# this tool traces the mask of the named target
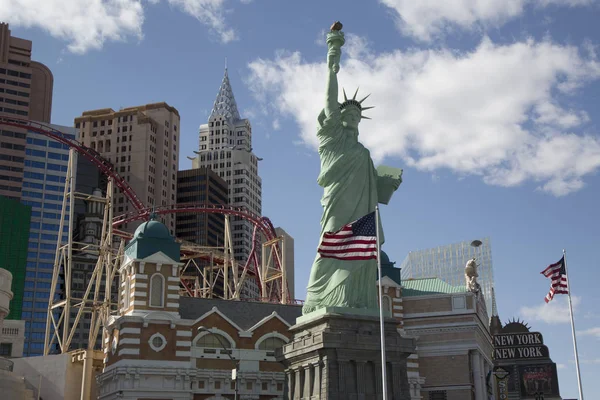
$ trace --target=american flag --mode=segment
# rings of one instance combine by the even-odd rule
[[[557,263],[549,265],[545,270],[541,272],[544,276],[551,279],[551,287],[549,292],[545,298],[545,302],[547,303],[552,300],[555,294],[568,294],[568,283],[565,264],[564,255]]]
[[[377,244],[375,211],[357,220],[344,226],[336,232],[326,232],[318,249],[319,254],[324,258],[333,258],[343,260],[368,260],[377,258]]]

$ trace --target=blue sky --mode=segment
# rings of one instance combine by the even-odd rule
[[[550,284],[538,272],[561,257],[562,248],[567,250],[575,308],[583,382],[588,399],[595,395],[593,379],[600,371],[600,324],[597,257],[600,183],[599,89],[600,63],[596,55],[600,41],[597,24],[598,0],[515,0],[508,3],[491,0],[447,0],[442,4],[433,0],[298,1],[256,0],[109,0],[47,0],[32,9],[25,0],[0,0],[0,20],[9,22],[14,35],[34,41],[34,58],[50,67],[55,77],[52,122],[69,126],[83,110],[165,101],[180,110],[182,139],[181,168],[192,167],[186,158],[197,146],[198,125],[205,123],[223,74],[225,57],[241,115],[252,120],[255,152],[263,159],[259,170],[263,180],[263,213],[296,238],[296,296],[302,299],[318,240],[321,190],[316,183],[319,165],[314,145],[315,122],[324,93],[325,32],[334,20],[342,20],[347,37],[339,80],[350,92],[360,85],[361,93],[373,93],[367,102],[377,107],[367,113],[374,120],[361,122],[361,140],[370,148],[377,163],[404,168],[404,182],[390,204],[382,208],[387,243],[383,248],[399,263],[409,251],[485,236],[491,236],[499,312],[504,321],[514,317],[525,318],[534,329],[543,333],[559,372],[562,397],[577,398],[572,346],[565,296],[558,296],[548,307],[542,302]]]

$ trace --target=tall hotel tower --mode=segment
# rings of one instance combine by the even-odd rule
[[[199,150],[196,157],[192,161],[193,168],[204,168],[211,169],[227,182],[229,203],[232,207],[243,207],[252,213],[260,216],[262,212],[262,186],[261,179],[258,174],[258,163],[260,159],[252,152],[252,130],[250,121],[240,116],[230,83],[227,68],[210,115],[208,122],[199,127]],[[231,222],[234,255],[237,261],[245,261],[251,252],[253,227],[252,223],[239,217],[232,217]]]
[[[50,122],[53,84],[53,76],[50,70],[44,65],[31,59],[32,41],[11,36],[8,24],[0,23],[0,116],[32,120],[46,123]],[[0,195],[19,201],[23,185],[25,152],[27,132],[23,129],[3,126],[0,130]]]
[[[149,207],[171,205],[176,203],[176,191],[179,150],[179,133],[178,129],[180,118],[176,109],[163,102],[125,108],[115,111],[110,108],[88,111],[75,119],[75,127],[83,144],[95,150],[111,163],[117,172],[127,181],[143,203]],[[116,191],[114,199],[114,214],[118,215],[134,211],[123,194]],[[171,234],[175,234],[175,216],[166,214],[164,221]],[[132,233],[140,222],[119,228]]]
[[[201,125],[199,131],[199,151],[193,161],[193,168],[205,167],[214,171],[229,184],[229,205],[236,207],[244,207],[249,211],[257,215],[262,215],[262,186],[261,179],[258,174],[258,163],[260,159],[252,152],[252,128],[249,120],[241,118],[237,106],[230,83],[227,70],[225,74],[207,124]],[[252,245],[251,241],[253,227],[251,223],[238,217],[232,219],[232,228],[235,256],[240,260],[245,260],[250,253]]]

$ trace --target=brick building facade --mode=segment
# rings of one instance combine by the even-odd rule
[[[400,282],[388,274],[382,277],[383,305],[398,321],[398,329],[404,336],[417,338],[417,352],[409,356],[408,373],[411,395],[411,399],[436,400],[487,400],[491,398],[492,388],[489,383],[489,374],[493,367],[491,355],[493,350],[485,301],[482,295],[468,292],[464,286],[452,286],[437,278],[410,279]],[[385,254],[381,259],[388,260]]]
[[[104,333],[104,370],[98,377],[99,399],[143,400],[147,399],[202,400],[233,399],[236,392],[236,380],[232,379],[232,370],[236,369],[238,399],[273,400],[284,399],[285,381],[284,366],[275,360],[275,351],[291,340],[289,329],[301,314],[299,306],[179,297],[180,247],[162,223],[152,220],[139,226],[132,241],[126,247],[124,261],[120,269],[120,308],[118,316],[111,317]],[[407,372],[411,400],[488,400],[491,394],[488,379],[492,364],[492,346],[484,297],[467,291],[465,287],[451,286],[436,278],[400,280],[399,272],[383,252],[384,275],[382,279],[383,306],[398,322],[398,330],[403,335],[417,339],[416,353],[409,356]]]
[[[184,399],[189,400],[234,399],[235,382],[232,378],[232,370],[238,365],[238,399],[274,400],[283,399],[284,381],[283,366],[275,361],[274,352],[290,339],[288,329],[301,313],[300,307],[274,304],[237,302],[220,300],[180,297],[178,293],[181,263],[179,257],[180,245],[172,238],[166,226],[159,222],[151,220],[139,226],[133,239],[126,247],[125,259],[120,269],[120,283],[121,299],[119,315],[111,318],[104,332],[104,371],[98,377],[99,399]]]

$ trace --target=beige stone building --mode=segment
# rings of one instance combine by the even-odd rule
[[[53,81],[53,76],[50,70],[44,65],[31,59],[32,47],[31,41],[11,36],[8,24],[0,23],[0,116],[32,120],[42,122],[50,122],[52,101]],[[20,201],[23,177],[26,139],[26,131],[22,129],[3,127],[0,131],[0,195],[8,197]]]
[[[382,279],[383,293],[383,305],[399,322],[399,329],[402,334],[417,339],[417,353],[409,356],[408,373],[411,395],[411,399],[436,400],[489,400],[493,389],[488,384],[488,374],[493,367],[491,355],[493,350],[485,302],[482,295],[470,292],[463,286],[451,286],[437,278],[410,279],[400,282],[384,275]]]
[[[176,109],[163,102],[141,106],[124,108],[118,111],[108,108],[82,112],[82,116],[75,118],[75,126],[79,133],[79,137],[83,144],[95,150],[111,163],[119,174],[126,179],[141,201],[149,207],[176,204],[177,175],[179,158],[179,138],[180,116]],[[115,193],[114,212],[117,215],[135,211],[122,193]],[[171,234],[175,234],[175,216],[167,215],[163,218]],[[139,223],[135,223],[120,228],[126,231],[133,232]]]
[[[125,251],[125,259],[120,269],[120,307],[118,315],[111,318],[104,332],[104,370],[98,377],[98,391],[100,400],[111,399],[138,400],[147,399],[181,399],[192,400],[233,399],[237,391],[239,399],[273,400],[283,399],[284,383],[283,366],[275,361],[275,350],[290,340],[288,329],[302,312],[300,306],[179,297],[180,247],[162,223],[152,220],[139,226]],[[235,368],[237,380],[231,379]]]

